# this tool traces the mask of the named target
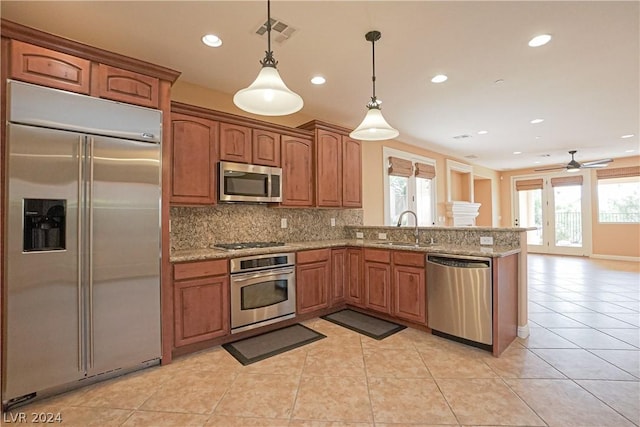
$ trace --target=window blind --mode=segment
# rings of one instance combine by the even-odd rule
[[[388,174],[391,176],[395,176],[410,177],[413,172],[413,166],[411,161],[405,159],[389,156],[389,165]]]
[[[554,178],[551,178],[551,187],[569,186],[578,185],[582,185],[583,179],[582,174],[577,176],[570,176]]]
[[[415,164],[415,176],[419,178],[429,179],[433,179],[436,175],[435,166],[417,162]]]
[[[536,179],[520,180],[516,181],[516,191],[521,191],[541,189],[543,188],[543,180],[541,177],[540,179]]]
[[[634,166],[630,167],[613,168],[599,169],[596,170],[597,179],[607,179],[629,177],[633,177],[640,176],[640,166]]]

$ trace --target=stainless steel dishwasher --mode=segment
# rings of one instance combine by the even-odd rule
[[[492,271],[490,258],[467,256],[441,255],[428,255],[426,271],[427,279],[428,319],[428,325],[436,335],[441,335],[460,338],[476,343],[492,345]]]

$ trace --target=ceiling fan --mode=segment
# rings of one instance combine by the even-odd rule
[[[574,155],[578,152],[576,150],[572,150],[568,152],[571,156],[571,161],[565,165],[550,167],[546,168],[534,169],[536,171],[545,171],[565,169],[569,172],[577,172],[583,168],[601,168],[605,167],[614,160],[610,158],[606,159],[602,159],[588,162],[580,163],[574,159]]]

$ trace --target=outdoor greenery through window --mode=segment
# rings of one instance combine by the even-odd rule
[[[623,177],[617,178],[598,180],[598,214],[599,222],[604,223],[640,223],[640,177]]]

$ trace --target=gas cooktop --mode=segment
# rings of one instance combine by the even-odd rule
[[[213,244],[213,247],[219,248],[227,250],[249,249],[256,248],[263,248],[283,246],[286,244],[283,242],[239,242],[237,243],[219,243]]]

